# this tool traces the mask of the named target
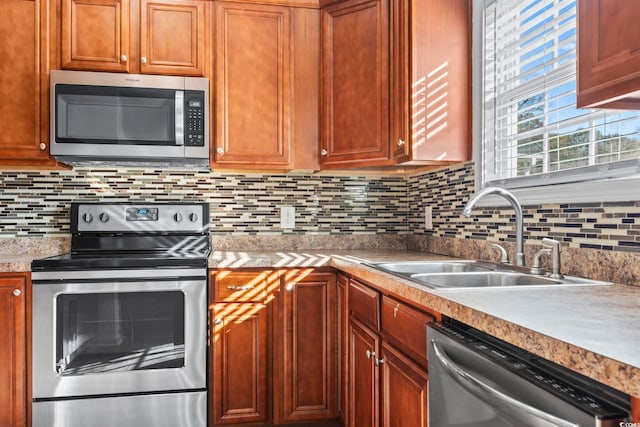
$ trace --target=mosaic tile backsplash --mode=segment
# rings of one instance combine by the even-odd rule
[[[428,237],[502,241],[514,241],[513,213],[511,208],[492,208],[474,212],[473,219],[461,216],[462,207],[474,191],[473,163],[468,163],[408,177],[398,176],[373,177],[355,176],[232,174],[215,172],[163,171],[140,169],[100,169],[80,168],[70,171],[0,171],[0,237],[64,236],[69,234],[69,202],[77,200],[100,201],[169,201],[192,200],[209,202],[211,208],[212,230],[215,235],[250,236],[291,235],[394,235],[394,248],[398,243],[397,236],[408,235]],[[557,204],[525,207],[525,237],[528,244],[548,236],[561,240],[566,247],[640,253],[640,200],[625,203]],[[280,206],[296,206],[296,227],[292,230],[280,229]],[[433,208],[433,230],[424,230],[424,209],[425,205]]]
[[[472,218],[465,218],[461,212],[466,202],[474,192],[474,170],[472,162],[408,178],[409,228],[414,234],[441,237],[449,237],[496,241],[515,241],[515,218],[512,207],[476,209]],[[546,236],[563,242],[565,247],[613,251],[640,252],[640,201],[611,203],[585,203],[575,204],[567,203],[523,206],[525,243],[536,243]],[[424,206],[431,206],[433,211],[433,230],[424,230]]]
[[[173,201],[204,201],[211,205],[212,234],[254,235],[259,234],[394,234],[407,233],[406,179],[397,176],[377,178],[353,177],[240,174],[223,174],[212,172],[133,170],[98,170],[77,168],[71,171],[30,171],[0,172],[0,237],[45,236],[69,235],[69,205],[71,201],[124,201],[131,200],[168,202]],[[292,230],[280,229],[280,206],[294,206],[296,210],[296,227]]]

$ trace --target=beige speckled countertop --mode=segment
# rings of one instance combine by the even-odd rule
[[[536,287],[512,289],[440,290],[426,288],[411,281],[389,274],[362,264],[368,262],[446,259],[450,257],[419,252],[387,251],[232,252],[213,252],[209,262],[210,268],[333,267],[376,286],[380,291],[394,294],[419,305],[430,308],[527,350],[634,396],[640,396],[640,287],[622,285],[600,286]]]

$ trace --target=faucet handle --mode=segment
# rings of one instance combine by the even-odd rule
[[[498,244],[494,243],[493,242],[490,246],[494,249],[500,252],[501,257],[500,259],[500,263],[504,264],[508,264],[509,262],[508,255],[505,249],[505,248]]]
[[[547,248],[561,252],[561,244],[559,241],[552,239],[548,238],[544,238],[543,237],[542,242],[543,247]]]

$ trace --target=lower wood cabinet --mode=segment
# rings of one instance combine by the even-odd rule
[[[15,273],[0,274],[0,365],[2,369],[0,373],[0,427],[23,427],[27,425],[28,404],[27,379],[27,342],[26,338],[28,326],[27,320],[29,288],[30,282],[27,274]]]
[[[302,269],[262,270],[215,270],[210,273],[209,306],[210,426],[247,423],[252,426],[336,420],[337,415],[336,382],[337,378],[336,335],[336,273],[330,270]]]
[[[401,352],[383,340],[381,348],[380,381],[381,407],[381,425],[387,427],[423,427],[428,425],[428,396],[427,391],[428,379],[427,370],[410,359]]]
[[[267,406],[269,383],[267,372],[268,360],[268,345],[267,330],[268,318],[267,305],[260,303],[222,303],[213,305],[212,318],[212,341],[213,362],[211,369],[211,415],[213,424],[218,425],[251,422],[266,422],[268,418]]]
[[[379,292],[351,279],[349,283],[348,302],[350,316],[348,326],[348,351],[346,368],[347,374],[347,387],[346,406],[348,427],[424,427],[428,425],[427,399],[426,326],[437,318],[387,296],[381,296]]]

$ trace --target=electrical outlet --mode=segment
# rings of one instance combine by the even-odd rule
[[[433,229],[433,225],[432,208],[431,206],[425,206],[424,213],[424,220],[425,230],[431,230]]]
[[[291,229],[295,228],[295,206],[281,206],[281,213],[280,220],[282,229]]]

